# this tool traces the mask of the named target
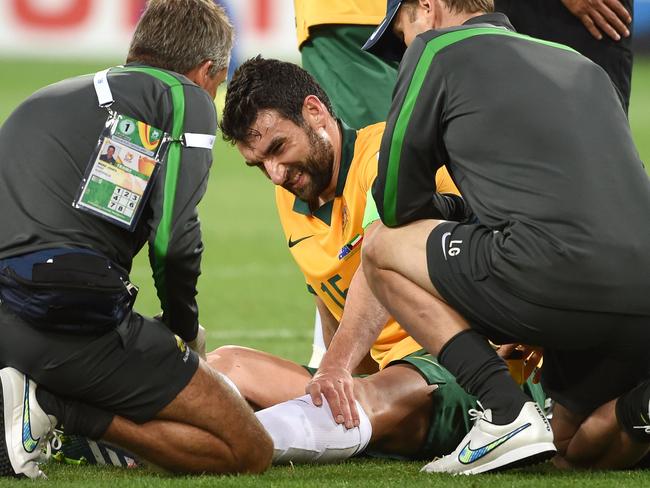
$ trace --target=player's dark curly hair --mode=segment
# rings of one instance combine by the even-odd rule
[[[303,102],[307,96],[314,95],[325,105],[331,114],[334,114],[329,98],[311,75],[303,69],[294,64],[274,59],[265,59],[258,55],[242,64],[236,71],[228,86],[223,114],[220,125],[224,139],[233,143],[243,142],[255,134],[252,127],[260,110],[270,109],[275,110],[283,117],[302,127],[306,124],[302,115]]]

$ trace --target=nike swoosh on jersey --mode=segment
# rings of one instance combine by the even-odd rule
[[[22,422],[23,426],[22,431],[22,444],[26,452],[31,453],[37,448],[40,439],[34,439],[32,434],[30,418],[29,393],[29,382],[28,378],[25,378],[25,386]]]
[[[313,235],[309,235],[298,239],[294,241],[292,240],[291,235],[288,241],[288,247],[291,248],[303,241],[312,237],[313,237]]]
[[[507,434],[497,439],[482,447],[476,449],[472,449],[469,444],[469,442],[466,444],[458,455],[459,462],[463,464],[470,464],[482,458],[507,441],[530,426],[532,424],[528,423],[521,426]]]

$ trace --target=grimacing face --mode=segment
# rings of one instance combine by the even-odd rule
[[[300,126],[281,116],[276,111],[266,110],[259,114],[252,128],[253,135],[245,142],[237,143],[237,147],[246,160],[246,165],[258,167],[275,184],[281,186],[306,202],[315,202],[331,183],[334,163],[334,151],[331,142],[324,131],[317,131],[308,124]]]

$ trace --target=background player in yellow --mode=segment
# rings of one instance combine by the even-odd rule
[[[231,378],[248,401],[258,408],[272,407],[257,414],[275,441],[275,462],[331,461],[345,458],[361,451],[369,441],[370,450],[385,454],[417,458],[445,452],[452,440],[463,436],[468,427],[467,410],[473,406],[473,398],[461,392],[453,378],[384,312],[374,316],[364,316],[366,304],[376,305],[361,272],[357,273],[364,234],[372,231],[372,224],[364,232],[363,223],[367,195],[376,176],[378,151],[384,124],[377,124],[355,132],[333,117],[328,97],[308,73],[293,64],[258,58],[243,63],[229,85],[222,125],[224,136],[236,144],[249,166],[258,167],[276,185],[276,201],[287,242],[293,256],[304,275],[326,324],[335,327],[346,322],[370,321],[387,325],[371,351],[381,370],[363,379],[357,378],[352,386],[357,396],[358,421],[348,423],[348,431],[333,420],[328,406],[316,408],[323,403],[320,394],[289,400],[302,394],[311,374],[299,365],[255,350],[232,347],[221,348],[209,355],[210,364]],[[448,175],[441,172],[436,179],[442,191],[448,191],[450,199],[460,198]],[[314,435],[322,440],[320,446],[313,446]]]
[[[335,114],[353,128],[360,128],[386,119],[397,74],[397,62],[387,62],[360,49],[385,14],[385,0],[294,0],[298,43],[302,59],[302,65],[330,95]]]

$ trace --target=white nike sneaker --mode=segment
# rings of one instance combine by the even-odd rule
[[[524,466],[544,461],[552,457],[556,453],[551,426],[536,402],[526,402],[516,420],[509,424],[499,425],[491,423],[491,410],[480,411],[472,409],[469,412],[475,424],[453,453],[434,460],[423,467],[421,471],[433,473],[473,474]]]
[[[0,436],[0,476],[26,476],[33,479],[46,477],[37,464],[48,460],[51,449],[49,441],[53,434],[57,421],[55,417],[47,415],[38,404],[36,397],[36,384],[25,375],[12,368],[5,368],[0,371],[0,380],[2,384],[2,388],[0,392],[4,415],[0,419],[0,433],[4,432],[4,436]]]

